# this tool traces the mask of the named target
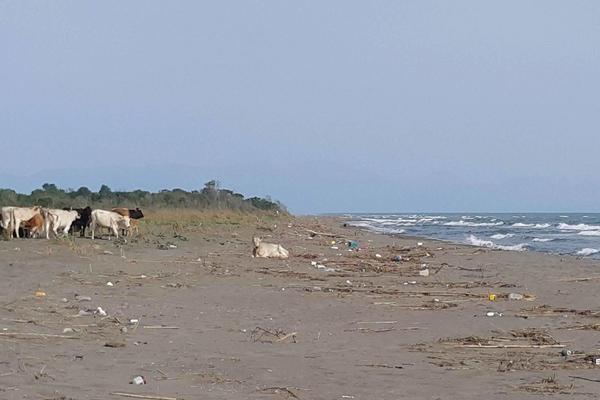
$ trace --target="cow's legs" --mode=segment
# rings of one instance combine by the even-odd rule
[[[21,221],[20,219],[15,219],[14,224],[15,222],[14,229],[14,230],[16,238],[19,238],[19,229]]]
[[[91,235],[91,239],[94,240],[95,228],[96,227],[94,223],[92,222],[90,225]]]
[[[111,226],[112,230],[116,237],[117,240],[119,238],[119,234],[117,225],[116,223],[112,223]]]

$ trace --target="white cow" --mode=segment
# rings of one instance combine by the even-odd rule
[[[59,229],[63,231],[63,236],[67,238],[69,230],[72,224],[76,219],[80,217],[79,213],[73,210],[71,211],[56,209],[49,209],[43,208],[42,212],[45,222],[46,239],[49,239],[50,229],[54,232],[55,236],[58,237],[58,231]]]
[[[271,258],[276,258],[287,259],[289,256],[289,251],[284,248],[278,244],[274,244],[263,242],[259,237],[254,237],[253,240],[254,246],[253,255],[254,257]]]
[[[129,229],[130,225],[130,218],[126,216],[122,216],[115,212],[96,209],[98,210],[92,210],[91,217],[90,227],[92,235],[91,237],[93,241],[96,226],[106,227],[112,230],[116,237],[119,238],[119,229]]]
[[[34,207],[3,207],[1,211],[2,215],[2,223],[4,228],[9,230],[10,232],[14,232],[16,237],[19,238],[19,229],[22,222],[30,220],[33,216],[40,213],[42,207],[36,206]]]
[[[11,221],[12,215],[12,210],[16,207],[9,206],[5,206],[0,209],[1,217],[1,225],[3,229],[9,230],[10,228]]]

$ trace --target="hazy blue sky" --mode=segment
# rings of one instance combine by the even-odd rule
[[[365,211],[600,211],[600,1],[312,1],[14,1],[0,1],[0,132],[2,155],[0,184],[28,192],[47,181],[74,188],[84,185],[96,190],[102,182],[116,189],[198,188],[211,177],[244,194],[271,195],[299,213]]]

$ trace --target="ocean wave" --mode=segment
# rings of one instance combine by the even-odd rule
[[[462,221],[451,221],[443,224],[443,225],[450,226],[460,226],[475,227],[496,226],[503,225],[504,223],[505,222],[489,223],[481,223],[467,222],[460,220]]]
[[[498,245],[491,241],[484,240],[480,239],[473,235],[470,235],[467,239],[467,243],[475,246],[484,247],[495,249],[505,250],[512,251],[525,251],[527,247],[527,243],[523,243],[515,245],[510,245],[506,246],[502,245]]]
[[[498,240],[513,237],[514,235],[515,234],[495,234],[489,237],[492,239],[494,239]]]
[[[600,236],[600,231],[580,231],[578,234],[578,235],[587,236]]]
[[[515,227],[523,227],[540,229],[549,228],[550,226],[551,225],[547,223],[541,224],[535,224],[519,223],[515,223],[510,226]]]
[[[574,225],[563,223],[561,223],[556,226],[560,230],[578,230],[583,231],[600,230],[600,226],[596,225],[580,224]]]
[[[533,238],[532,242],[549,242],[555,240],[552,238]]]
[[[600,252],[600,250],[592,248],[585,248],[580,250],[576,253],[577,255],[586,256],[592,255]]]

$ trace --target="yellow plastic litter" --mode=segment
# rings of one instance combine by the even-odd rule
[[[46,292],[45,292],[41,290],[38,290],[35,292],[35,296],[38,297],[44,297],[46,296]]]
[[[492,293],[490,293],[488,297],[490,301],[496,301],[496,295]]]

